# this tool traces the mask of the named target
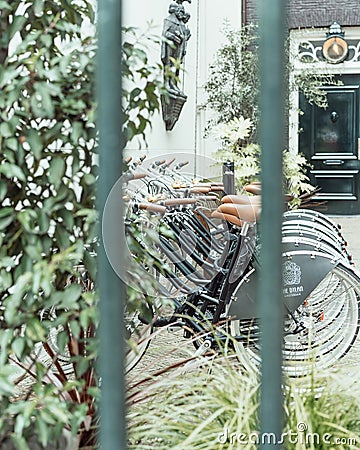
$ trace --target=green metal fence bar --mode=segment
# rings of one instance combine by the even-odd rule
[[[102,247],[98,258],[99,268],[98,283],[100,295],[100,320],[99,369],[101,378],[100,439],[101,450],[121,450],[126,448],[124,396],[125,392],[124,373],[124,337],[123,314],[125,295],[125,289],[120,279],[113,270]],[[101,216],[108,195],[115,183],[121,175],[122,153],[121,108],[121,0],[98,0],[98,33],[99,41],[97,63],[97,91],[98,107],[99,151],[99,180],[97,190],[98,207]],[[121,224],[122,218],[121,203],[119,198],[119,205],[110,211],[110,219],[114,226]],[[121,241],[121,233],[113,233],[113,245],[120,256],[124,247]]]
[[[281,250],[281,231],[283,204],[282,195],[282,161],[284,120],[284,22],[285,0],[258,0],[260,23],[260,59],[261,83],[260,106],[261,113],[260,128],[260,137],[262,152],[262,211],[260,228],[261,244],[261,274],[258,293],[262,332],[261,347],[262,369],[260,418],[260,449],[273,449],[282,447],[279,443],[282,431],[282,394],[281,390],[282,374],[281,368],[282,358],[281,353],[283,322],[282,273]]]

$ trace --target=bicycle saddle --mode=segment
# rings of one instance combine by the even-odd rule
[[[244,205],[255,204],[260,205],[261,203],[261,195],[253,196],[249,196],[245,194],[241,194],[243,195],[227,195],[222,198],[221,201],[223,203],[237,204]]]
[[[244,187],[245,191],[253,194],[256,196],[261,196],[262,191],[262,187],[260,182],[254,182],[249,184]],[[289,194],[284,194],[283,197],[285,203],[287,203],[294,199],[294,196],[293,196]]]
[[[218,207],[217,211],[221,213],[226,214],[237,217],[239,219],[246,222],[255,222],[260,218],[261,205],[255,205],[257,204],[249,205],[242,205],[238,204],[224,203]]]
[[[261,209],[259,205],[236,205],[229,203],[225,203],[219,206],[217,210],[212,213],[212,217],[216,217],[220,219],[226,220],[236,225],[241,227],[244,222],[256,222],[260,215],[260,211]]]
[[[245,186],[244,187],[245,191],[251,193],[255,195],[261,195],[261,184],[249,184]]]
[[[242,227],[243,223],[242,221],[235,216],[233,215],[228,214],[224,214],[216,210],[217,211],[215,211],[211,213],[211,217],[221,219],[231,223],[239,227]]]

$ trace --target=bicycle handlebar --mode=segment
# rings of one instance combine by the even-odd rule
[[[141,179],[146,177],[147,175],[146,173],[142,172],[134,172],[128,175],[128,181],[131,181]]]
[[[154,161],[154,163],[152,165],[153,168],[157,167],[165,163],[166,160],[156,160],[158,161]]]
[[[164,168],[168,168],[175,160],[177,158],[173,157],[175,158],[170,159],[168,162],[164,164]]]
[[[161,203],[166,206],[183,205],[187,205],[194,204],[198,201],[194,198],[177,198],[173,199],[170,199],[162,201]]]
[[[198,186],[200,187],[194,187],[190,188],[190,193],[199,193],[206,194],[210,192],[211,188],[209,187],[202,187]]]
[[[183,161],[185,162],[180,162],[176,165],[175,170],[177,170],[189,164],[189,161]]]
[[[218,200],[218,197],[217,197],[213,195],[205,195],[203,196],[197,196],[196,199],[197,200],[213,201]]]
[[[167,210],[165,206],[153,204],[154,203],[141,203],[138,205],[141,210],[145,210],[147,211],[159,213],[163,215],[165,214],[166,210]]]
[[[144,161],[146,157],[146,155],[142,155],[133,162],[133,166],[134,168],[142,164],[143,160]]]

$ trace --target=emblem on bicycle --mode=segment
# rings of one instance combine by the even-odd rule
[[[283,280],[284,286],[295,285],[300,284],[301,280],[301,270],[300,266],[293,262],[289,261],[285,261],[283,264]]]

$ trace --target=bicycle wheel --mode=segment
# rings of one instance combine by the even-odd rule
[[[283,373],[292,377],[308,375],[314,371],[332,366],[338,362],[349,350],[356,340],[359,329],[360,278],[348,267],[339,264],[323,279],[306,300],[293,314],[286,317],[284,321],[283,362]],[[259,371],[261,361],[259,340],[250,339],[251,335],[255,336],[260,330],[257,322],[252,324],[251,327],[244,328],[241,320],[233,320],[230,326],[233,337],[244,336],[245,331],[250,336],[245,344],[237,341],[234,344],[238,358],[246,369]],[[305,325],[301,331],[296,331],[294,317]]]
[[[131,315],[125,313],[126,347],[125,353],[126,358],[125,371],[128,372],[132,370],[140,361],[144,355],[150,344],[153,328],[151,323],[146,323],[140,318],[138,312]]]

